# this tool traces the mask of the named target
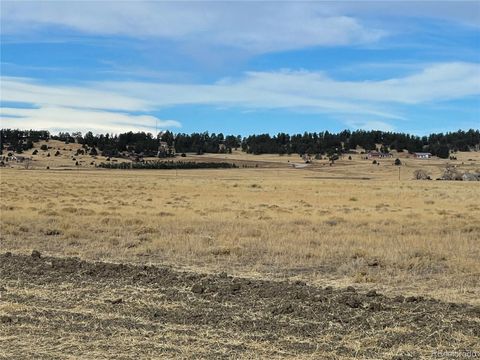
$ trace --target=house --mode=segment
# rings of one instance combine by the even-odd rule
[[[430,153],[421,152],[417,152],[413,154],[415,158],[420,159],[428,159],[433,155]]]
[[[393,154],[389,153],[385,153],[376,151],[371,151],[369,152],[368,152],[367,156],[369,159],[376,158],[389,158],[393,157]]]

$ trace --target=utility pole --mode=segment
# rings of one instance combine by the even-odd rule
[[[400,175],[401,177],[401,166],[399,166],[398,169],[398,180],[400,181],[401,180]]]

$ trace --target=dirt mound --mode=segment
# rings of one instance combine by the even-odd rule
[[[312,287],[302,282],[281,282],[230,277],[225,274],[211,275],[175,271],[167,267],[85,262],[75,258],[55,258],[44,256],[9,255],[0,255],[0,285],[3,289],[0,300],[0,357],[19,358],[85,357],[90,358],[115,357],[129,358],[148,357],[208,358],[269,357],[369,358],[391,359],[398,356],[408,358],[430,357],[433,351],[478,350],[480,308],[466,305],[446,303],[420,297],[387,297],[374,291],[362,293],[351,287],[340,289]]]

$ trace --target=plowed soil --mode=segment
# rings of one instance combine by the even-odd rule
[[[480,307],[450,303],[419,297],[387,297],[373,291],[362,293],[351,287],[339,289],[313,287],[301,282],[285,282],[236,278],[224,273],[212,275],[178,271],[167,267],[85,262],[75,258],[53,258],[34,253],[30,256],[7,253],[0,255],[0,356],[9,359],[81,359],[206,358],[210,359],[237,358],[395,359],[446,358],[450,355],[476,355],[480,349]]]

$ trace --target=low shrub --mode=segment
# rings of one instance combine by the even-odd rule
[[[171,161],[145,161],[147,162],[139,163],[122,162],[120,163],[102,163],[98,166],[103,168],[118,169],[162,169],[166,170],[171,169],[204,169],[227,168],[234,168],[238,167],[233,163],[219,162],[185,162],[181,161],[177,162]]]

